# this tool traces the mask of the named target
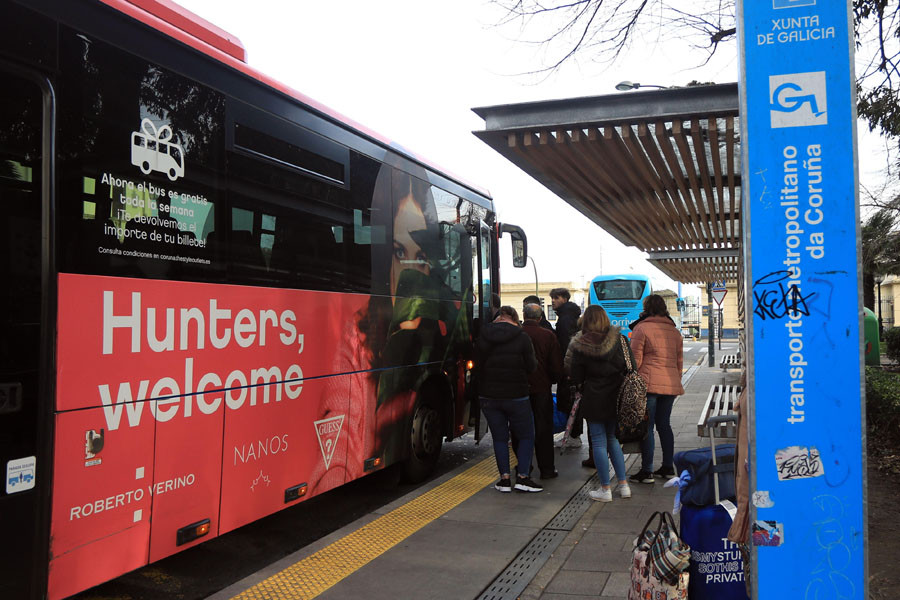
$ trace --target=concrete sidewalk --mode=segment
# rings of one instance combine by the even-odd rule
[[[592,502],[586,492],[597,485],[596,471],[580,466],[588,454],[587,443],[555,458],[560,477],[545,482],[542,494],[500,494],[493,487],[497,475],[493,457],[479,459],[475,464],[449,473],[213,595],[209,600],[318,598],[322,600],[422,598],[433,600],[458,600],[462,598],[489,600],[538,599],[625,598],[629,587],[632,543],[654,510],[672,510],[675,491],[659,481],[653,484],[632,483],[633,498],[605,503]],[[675,452],[708,445],[709,440],[697,436],[697,422],[711,385],[738,382],[739,371],[706,366],[707,357],[704,351],[685,375],[685,393],[676,401],[671,419],[675,435]],[[448,485],[472,488],[472,493],[441,515],[410,513],[413,502],[428,506],[451,493],[443,488]],[[364,533],[367,526],[386,518],[392,527],[404,527],[410,520],[422,523],[414,532],[387,545],[383,538],[390,528],[374,536]],[[630,474],[639,469],[639,456],[629,455],[625,459]],[[337,578],[333,574],[351,562],[356,566]],[[257,585],[269,580],[267,591]],[[319,580],[336,579],[324,586]],[[654,467],[661,466],[658,455]]]
[[[653,512],[661,510],[672,512],[675,493],[674,488],[663,488],[663,482],[658,478],[654,484],[631,483],[632,498],[623,500],[616,496],[611,504],[594,502],[521,595],[521,600],[573,600],[599,597],[626,598],[630,582],[630,568],[633,542]],[[677,399],[670,421],[675,435],[675,452],[709,445],[709,439],[697,436],[697,423],[711,386],[718,384],[739,384],[740,372],[736,370],[723,371],[719,368],[706,366],[706,355],[685,386],[685,394]],[[630,475],[640,468],[639,456],[629,455],[626,462]],[[659,468],[661,461],[660,449],[657,441],[654,468]]]

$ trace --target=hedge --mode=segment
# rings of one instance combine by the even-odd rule
[[[866,367],[866,399],[867,423],[870,434],[900,443],[900,373],[889,372],[877,367]]]
[[[900,327],[893,327],[882,332],[885,345],[884,354],[890,359],[895,362],[900,362]]]

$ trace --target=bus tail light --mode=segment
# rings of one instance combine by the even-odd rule
[[[208,534],[210,529],[210,519],[205,519],[182,528],[177,531],[176,540],[176,546],[183,545]]]
[[[472,370],[474,367],[474,361],[472,360],[468,360],[466,364],[466,369],[468,370]]]
[[[286,489],[284,495],[284,502],[288,503],[298,499],[306,495],[308,488],[307,484],[303,483]]]

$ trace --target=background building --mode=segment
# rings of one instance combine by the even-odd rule
[[[567,288],[571,296],[570,300],[583,309],[587,304],[587,289],[579,287],[577,283],[569,281],[561,281],[559,282],[537,282],[537,291],[534,283],[515,283],[501,284],[501,304],[512,306],[521,314],[524,298],[531,295],[538,295],[542,301],[542,306],[549,321],[555,325],[556,315],[551,306],[550,291],[555,288]]]

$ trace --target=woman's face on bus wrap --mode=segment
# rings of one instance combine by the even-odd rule
[[[422,210],[410,194],[400,200],[393,224],[393,242],[392,261],[390,277],[391,295],[396,294],[398,284],[401,272],[406,269],[418,270],[426,275],[431,274],[426,253],[413,238],[412,232],[424,232],[426,228],[426,221]]]

